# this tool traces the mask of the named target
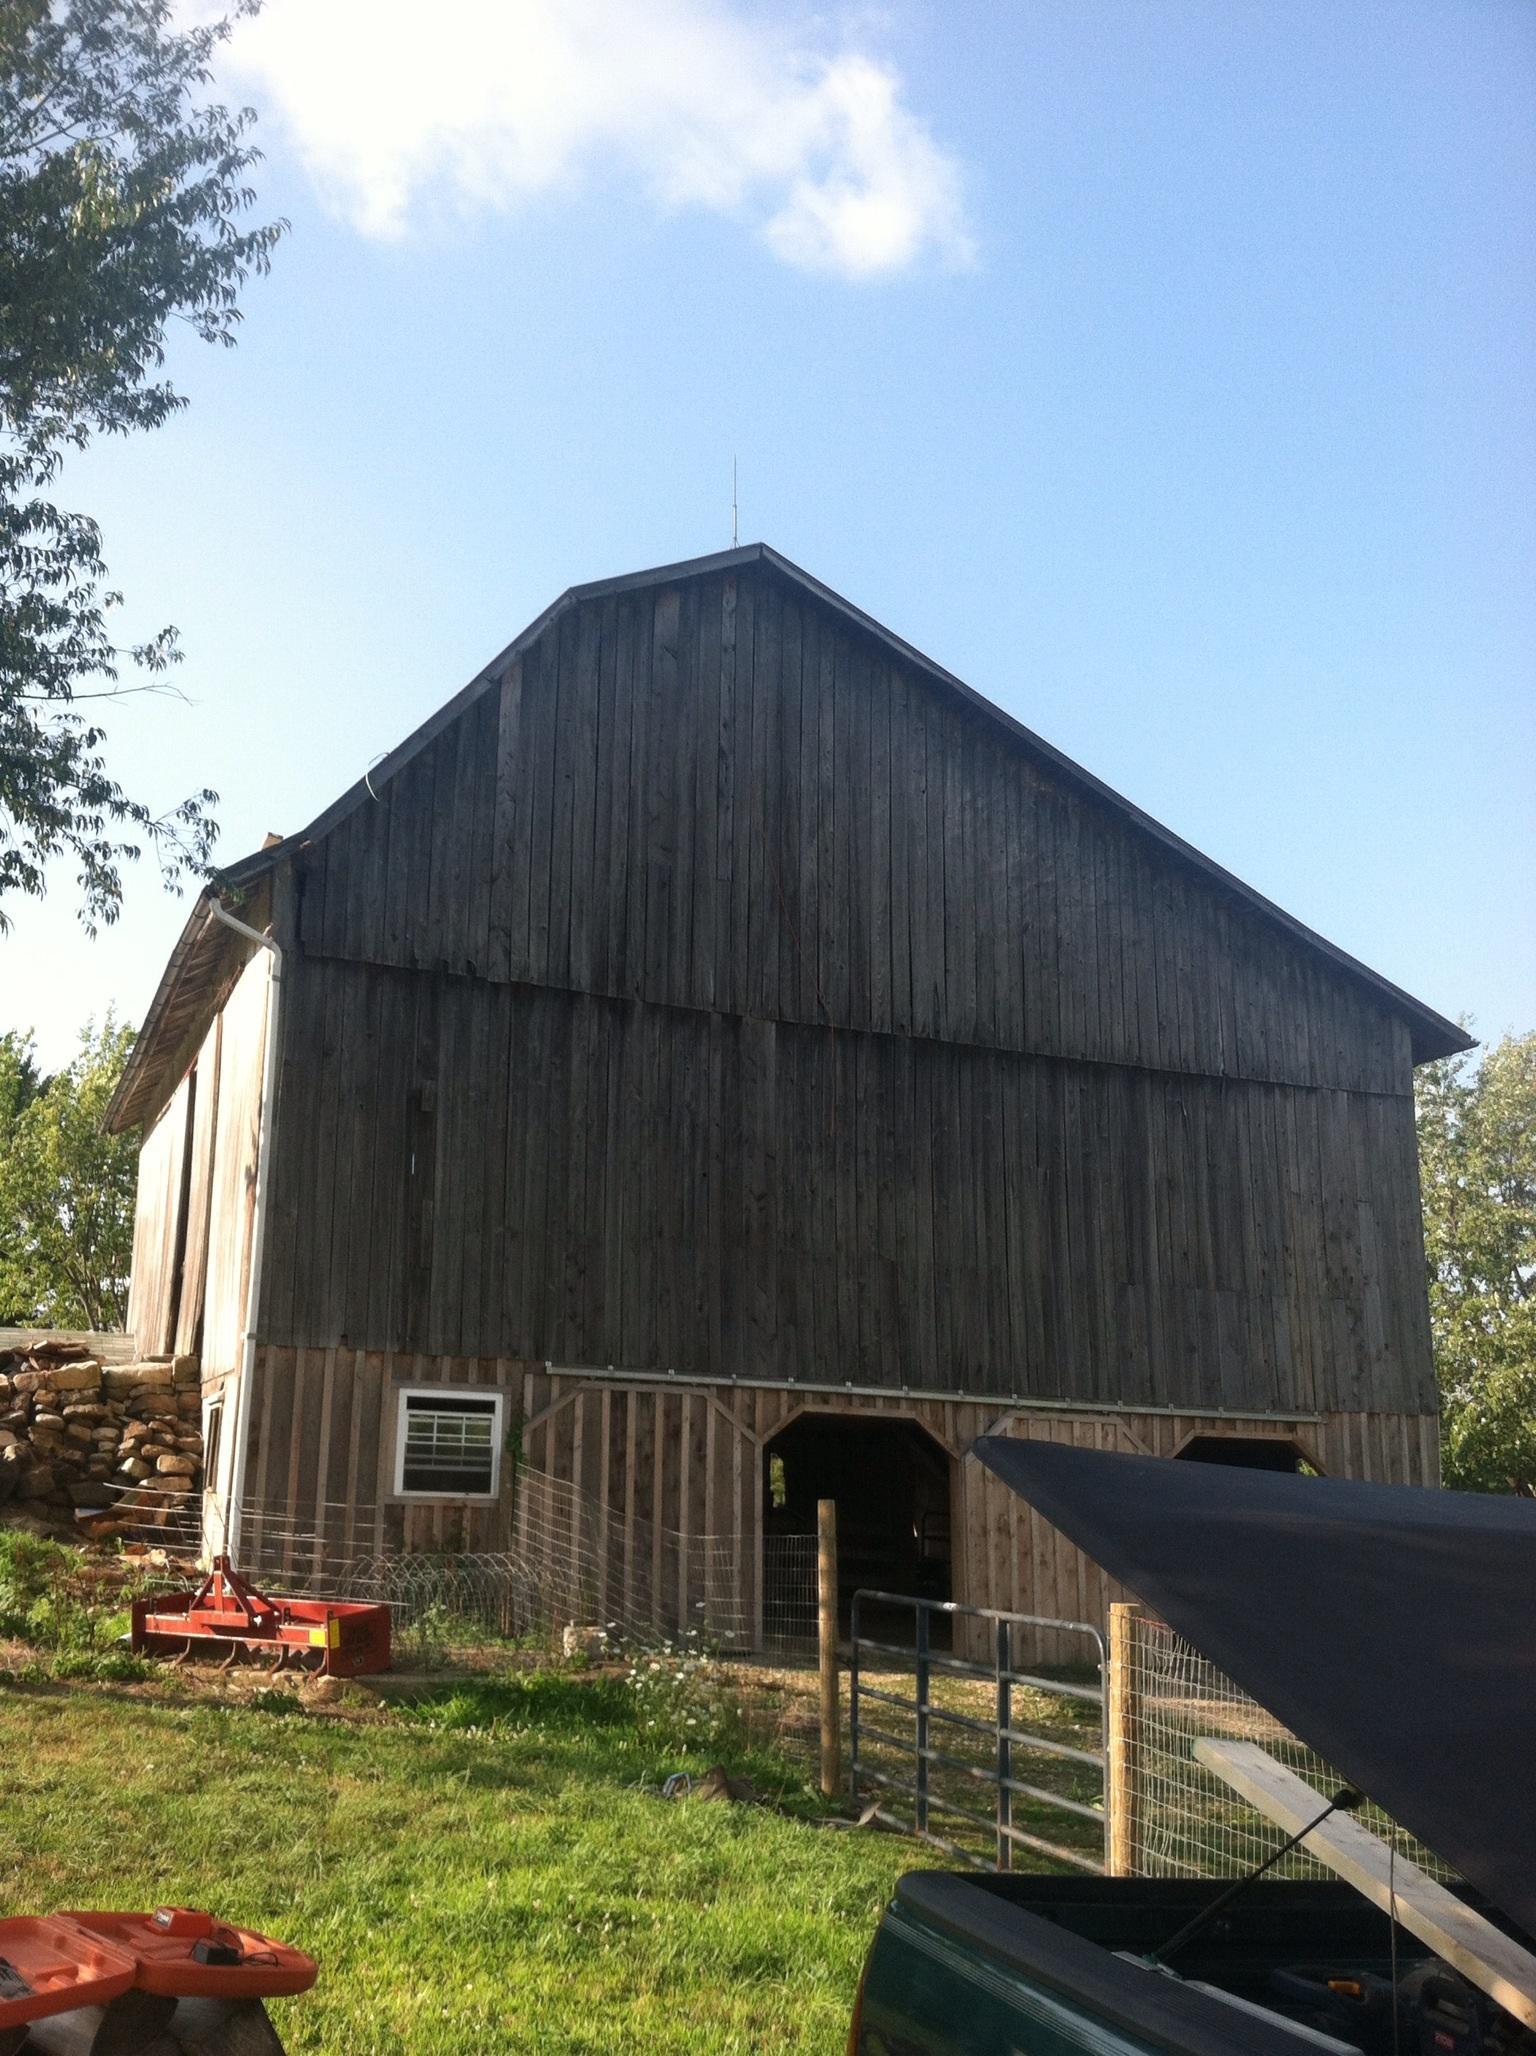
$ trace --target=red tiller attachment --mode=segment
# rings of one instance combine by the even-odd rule
[[[390,1613],[385,1606],[345,1602],[271,1598],[245,1580],[225,1555],[218,1555],[202,1585],[194,1592],[168,1593],[133,1604],[131,1645],[136,1652],[182,1658],[202,1652],[210,1657],[222,1653],[228,1663],[243,1655],[340,1677],[354,1677],[384,1671],[390,1667]]]

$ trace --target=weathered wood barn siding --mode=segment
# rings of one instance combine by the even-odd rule
[[[234,871],[265,894],[284,959],[277,1100],[247,1495],[316,1548],[338,1519],[347,1545],[504,1547],[513,1508],[401,1501],[393,1492],[399,1386],[472,1383],[505,1392],[531,1465],[572,1483],[611,1519],[739,1538],[755,1580],[764,1442],[804,1407],[915,1418],[950,1456],[957,1587],[964,1596],[1072,1612],[1089,1570],[979,1475],[969,1444],[999,1426],[1169,1451],[1187,1434],[1257,1423],[1295,1435],[1325,1469],[1432,1480],[1437,1458],[1411,1092],[1413,1062],[1455,1046],[1455,1030],[1299,928],[769,552],[575,592],[314,827]],[[210,1027],[188,995],[209,939],[189,937],[122,1115],[162,1109]],[[175,1102],[146,1140],[146,1206],[174,1183]],[[209,1221],[206,1278],[234,1282]],[[232,1000],[215,1044],[227,1068],[238,1021]],[[153,1256],[135,1293],[158,1306]],[[192,1101],[192,1183],[205,1120]],[[239,1027],[246,1076],[261,1054]]]
[[[147,1127],[141,1146],[132,1276],[127,1326],[144,1354],[197,1353],[207,1382],[239,1370],[248,1301],[270,959],[259,951],[251,960],[230,965],[229,990],[190,1053],[190,1062],[160,1112]]]
[[[794,1417],[827,1404],[825,1394],[677,1381],[603,1380],[515,1360],[344,1349],[264,1348],[257,1377],[266,1394],[252,1452],[253,1546],[296,1569],[392,1551],[507,1551],[520,1540],[520,1508],[509,1470],[496,1506],[401,1502],[392,1497],[396,1389],[436,1384],[504,1391],[521,1419],[526,1464],[576,1487],[584,1515],[627,1543],[598,1561],[611,1586],[596,1593],[599,1619],[635,1615],[623,1589],[627,1564],[664,1632],[688,1625],[696,1591],[644,1576],[660,1535],[716,1538],[733,1548],[741,1575],[740,1614],[750,1629],[759,1619],[764,1448]],[[967,1400],[895,1400],[864,1394],[836,1402],[848,1414],[916,1420],[952,1459],[956,1597],[971,1604],[1097,1622],[1115,1591],[1101,1571],[1013,1494],[969,1452],[982,1434],[1009,1434],[1099,1449],[1171,1456],[1193,1436],[1252,1430],[1224,1416],[1189,1412],[1012,1411]],[[1290,1435],[1324,1472],[1403,1483],[1435,1478],[1439,1461],[1434,1417],[1421,1413],[1276,1414],[1265,1431]],[[1083,1648],[1064,1641],[1037,1650],[1042,1659],[1082,1660]]]
[[[148,1353],[168,1352],[176,1321],[177,1272],[180,1255],[178,1225],[181,1217],[191,1114],[191,1082],[185,1078],[145,1133],[140,1145],[131,1279],[126,1324]]]
[[[1432,1407],[1406,1024],[1368,991],[1031,757],[987,716],[764,570],[578,604],[367,803],[299,856],[264,1334],[283,1342],[526,1356],[684,1372],[1245,1408]]]
[[[307,958],[287,988],[282,1152],[273,1195],[263,1333],[307,1343],[675,1370],[679,1373],[1256,1411],[1430,1406],[1412,1124],[1389,1097],[1064,1062],[907,1038],[846,1033]],[[385,1081],[379,1102],[355,1089],[365,1075]]]
[[[685,1008],[1194,1074],[1400,1094],[1410,1087],[1408,1024],[1322,956],[1174,857],[1131,821],[1040,765],[987,714],[764,570],[597,599],[573,607],[382,790],[299,857],[301,948],[314,955],[622,997]]]
[[[237,1369],[244,1337],[252,1246],[270,960],[263,950],[248,961],[219,1017],[218,1088],[209,1192],[204,1320],[201,1347],[205,1377]]]

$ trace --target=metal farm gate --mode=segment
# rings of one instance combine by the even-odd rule
[[[1010,1870],[1019,1846],[1066,1867],[1102,1874],[1107,1856],[1105,1641],[1089,1623],[1030,1616],[876,1591],[859,1591],[852,1602],[850,1680],[850,1769],[852,1798],[872,1805],[873,1817],[934,1844],[973,1867]],[[1064,1677],[1022,1667],[1021,1647],[1041,1631],[1083,1639],[1083,1665]],[[960,1639],[989,1649],[989,1661],[973,1661],[944,1645]],[[910,1620],[911,1641],[892,1638]]]

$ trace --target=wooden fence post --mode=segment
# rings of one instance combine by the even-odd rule
[[[837,1650],[838,1611],[837,1525],[836,1502],[828,1498],[818,1501],[818,1627],[820,1699],[820,1787],[824,1796],[836,1796],[841,1788],[840,1710]]]
[[[1137,1815],[1139,1798],[1136,1773],[1136,1735],[1139,1710],[1139,1683],[1136,1667],[1137,1647],[1136,1624],[1142,1613],[1136,1602],[1115,1602],[1109,1609],[1109,1667],[1107,1680],[1106,1759],[1106,1801],[1108,1836],[1107,1865],[1110,1876],[1133,1875],[1137,1845]]]

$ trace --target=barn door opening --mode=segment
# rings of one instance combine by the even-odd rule
[[[1186,1438],[1174,1453],[1177,1459],[1278,1472],[1316,1474],[1316,1467],[1301,1446],[1291,1436],[1272,1434],[1195,1433]]]
[[[814,1534],[818,1500],[833,1499],[838,1509],[840,1619],[847,1627],[854,1591],[869,1589],[940,1599],[951,1598],[951,1462],[947,1452],[915,1422],[875,1416],[809,1412],[801,1415],[763,1446],[765,1569],[776,1538]],[[912,1614],[893,1614],[890,1627],[911,1636]]]

